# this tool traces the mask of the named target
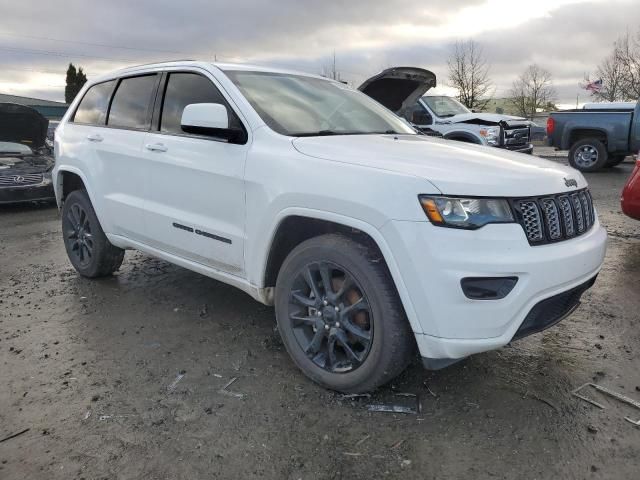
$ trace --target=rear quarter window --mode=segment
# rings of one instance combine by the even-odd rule
[[[115,80],[97,84],[89,88],[82,99],[75,113],[72,122],[79,123],[97,125],[104,125],[106,120],[107,111],[110,98],[116,83],[116,79]]]

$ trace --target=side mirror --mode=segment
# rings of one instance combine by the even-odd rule
[[[243,130],[235,128],[229,128],[228,113],[227,109],[223,104],[209,103],[199,103],[197,104],[189,104],[184,108],[181,119],[181,127],[184,132],[189,133],[226,139],[233,142],[238,142],[246,136]]]

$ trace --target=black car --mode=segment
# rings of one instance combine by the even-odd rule
[[[31,202],[38,201],[49,201],[54,199],[54,193],[51,178],[51,171],[54,165],[52,150],[46,143],[49,121],[35,110],[26,106],[8,103],[0,103],[0,204],[5,203]]]

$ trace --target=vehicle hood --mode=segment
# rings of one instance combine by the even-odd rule
[[[577,170],[529,155],[515,153],[504,150],[416,135],[345,135],[340,136],[296,138],[292,143],[295,149],[303,154],[332,161],[353,164],[424,178],[444,194],[455,195],[508,197],[521,197],[554,194],[586,187],[586,180]],[[577,187],[568,187],[565,182],[572,179],[576,181]],[[425,189],[429,187],[425,182]]]
[[[522,117],[491,113],[475,113],[471,112],[471,113],[460,114],[444,119],[444,122],[455,123],[471,123],[481,125],[498,125],[503,122],[509,126],[522,125],[530,125],[531,122]]]
[[[358,89],[383,105],[392,111],[397,112],[403,109],[411,106],[431,88],[436,86],[436,77],[434,73],[424,69],[412,67],[396,67],[387,69],[365,81]]]
[[[8,103],[0,103],[0,142],[9,142],[18,143],[29,146],[33,150],[41,148],[45,145],[45,139],[47,134],[48,120],[34,109],[23,105]]]
[[[53,169],[54,163],[54,158],[49,155],[41,155],[37,154],[29,155],[4,155],[0,154],[0,176],[11,175],[19,175],[33,173],[45,173]]]

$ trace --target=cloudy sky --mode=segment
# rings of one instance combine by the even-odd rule
[[[58,100],[64,100],[64,73],[69,62],[83,67],[90,77],[122,66],[170,59],[189,58],[281,66],[318,73],[331,67],[334,50],[340,76],[355,86],[383,68],[400,65],[421,66],[436,72],[442,92],[451,93],[447,83],[446,61],[455,40],[472,38],[481,44],[490,63],[496,98],[506,96],[514,78],[530,64],[537,63],[552,73],[560,104],[574,103],[578,92],[585,101],[588,95],[578,87],[585,73],[593,72],[619,34],[640,28],[640,0],[234,0],[109,0],[101,2],[81,0],[0,0],[0,92]]]

